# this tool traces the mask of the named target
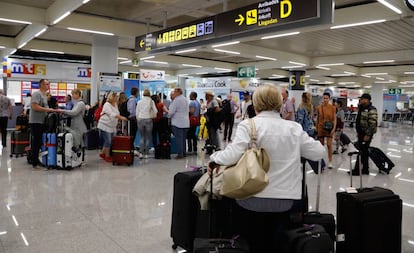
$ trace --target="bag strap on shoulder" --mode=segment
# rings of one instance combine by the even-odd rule
[[[253,119],[249,118],[248,121],[249,121],[250,129],[251,130],[250,133],[250,137],[249,148],[254,147],[256,148],[257,146],[257,142],[256,144],[257,138],[257,134],[254,121]]]

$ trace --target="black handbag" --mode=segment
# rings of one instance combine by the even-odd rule
[[[324,130],[328,132],[331,132],[333,130],[334,126],[334,122],[330,121],[324,121],[323,124],[323,128],[322,126],[323,130]],[[323,121],[324,119],[324,111],[322,106]]]
[[[323,122],[323,129],[326,131],[331,132],[334,126],[334,123],[331,121],[327,121]]]

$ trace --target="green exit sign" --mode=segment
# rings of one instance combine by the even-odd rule
[[[388,94],[398,94],[398,95],[402,94],[402,89],[396,88],[391,88],[388,90]]]
[[[239,67],[238,70],[238,77],[241,78],[254,78],[256,75],[256,70],[255,66],[249,66],[247,67]]]

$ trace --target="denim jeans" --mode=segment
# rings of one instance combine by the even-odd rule
[[[186,156],[186,139],[188,128],[179,128],[175,126],[173,126],[172,129],[174,135],[176,139],[177,149],[177,155],[180,156]]]
[[[152,133],[153,126],[153,122],[151,118],[149,119],[139,119],[138,122],[138,130],[140,134],[140,152],[145,155],[148,155]]]

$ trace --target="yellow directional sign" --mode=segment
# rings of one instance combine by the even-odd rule
[[[139,44],[140,47],[143,48],[145,44],[145,41],[143,40],[141,40]]]
[[[243,15],[239,14],[238,16],[239,18],[234,20],[236,21],[235,22],[239,24],[237,25],[241,26],[243,23],[245,19]]]
[[[254,10],[250,10],[246,12],[246,25],[251,25],[256,24],[258,19],[257,14],[257,9],[252,9]]]
[[[163,43],[163,39],[162,34],[159,34],[157,41],[157,44],[162,44]]]

